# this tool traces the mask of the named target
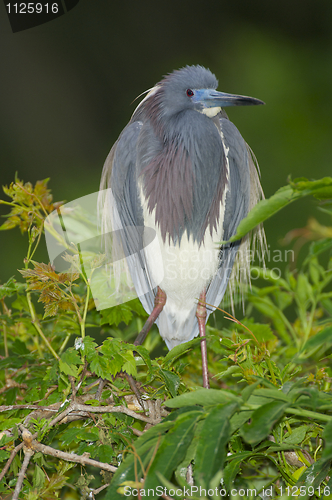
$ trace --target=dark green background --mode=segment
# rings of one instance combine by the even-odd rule
[[[81,0],[75,8],[61,18],[30,30],[12,34],[3,3],[0,7],[0,124],[1,184],[11,183],[17,170],[21,179],[34,182],[50,176],[55,200],[71,200],[97,190],[102,166],[110,148],[134,110],[134,98],[158,81],[162,75],[187,64],[201,64],[210,68],[218,77],[220,90],[254,96],[265,101],[267,106],[230,109],[229,115],[253,149],[260,163],[263,187],[267,196],[286,183],[287,176],[317,178],[332,174],[331,160],[332,104],[332,0],[180,1],[141,1]],[[305,225],[310,214],[317,214],[314,201],[308,199],[290,206],[265,224],[271,250],[280,248],[280,240],[290,229]],[[4,281],[22,267],[26,244],[18,230],[1,233],[0,281]],[[36,259],[47,260],[44,243]],[[8,211],[1,206],[1,213]]]

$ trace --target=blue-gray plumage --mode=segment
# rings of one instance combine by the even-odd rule
[[[216,91],[218,82],[210,71],[200,66],[187,66],[168,75],[147,93],[113,147],[104,165],[101,188],[111,188],[113,199],[112,207],[113,229],[122,229],[122,243],[136,290],[146,311],[156,319],[160,333],[169,349],[196,336],[199,332],[204,336],[206,320],[210,312],[197,313],[198,298],[217,307],[224,296],[240,243],[220,245],[236,233],[237,226],[262,195],[252,153],[237,129],[228,119],[222,108],[227,106],[264,104],[260,100],[249,97],[232,95]],[[144,230],[147,226],[156,229],[160,252],[144,246]],[[159,282],[159,294],[153,284]],[[104,213],[104,217],[111,217],[110,213]],[[160,282],[161,268],[164,275]],[[141,228],[136,233],[132,228]],[[149,293],[141,294],[149,288]]]

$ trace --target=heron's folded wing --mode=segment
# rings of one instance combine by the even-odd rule
[[[104,165],[100,189],[104,191],[102,211],[103,230],[107,233],[112,233],[112,252],[116,251],[118,260],[121,253],[126,259],[131,277],[137,294],[147,312],[151,313],[154,304],[155,286],[151,279],[144,252],[144,246],[151,243],[155,236],[152,229],[144,227],[143,213],[138,191],[136,160],[137,141],[142,127],[142,122],[136,121],[131,123],[126,127],[113,147]],[[106,237],[106,244],[111,239]]]

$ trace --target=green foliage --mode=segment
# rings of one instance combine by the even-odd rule
[[[11,211],[2,230],[17,227],[29,234],[22,282],[12,278],[0,286],[1,317],[0,370],[0,468],[0,495],[12,497],[27,449],[32,453],[20,490],[22,500],[88,498],[113,499],[135,496],[186,498],[220,498],[218,487],[224,492],[254,490],[256,499],[266,489],[272,487],[273,497],[332,498],[332,397],[331,393],[332,321],[332,226],[324,226],[312,217],[306,227],[289,235],[310,241],[303,263],[279,276],[272,270],[257,267],[253,270],[259,279],[247,294],[246,318],[241,322],[229,315],[227,325],[220,328],[207,327],[207,339],[211,390],[201,389],[200,339],[196,339],[176,347],[164,356],[153,357],[145,346],[133,346],[133,341],[147,316],[137,300],[97,313],[89,288],[91,274],[78,272],[58,273],[50,265],[31,260],[40,240],[43,218],[59,204],[54,204],[45,180],[34,186],[17,181],[4,191],[10,198]],[[328,178],[318,181],[296,180],[256,207],[241,225],[242,234],[295,199],[312,194],[319,199],[331,198],[332,180]],[[332,218],[332,207],[326,200],[319,208]],[[163,344],[152,330],[153,343],[161,349]]]
[[[294,181],[290,181],[289,185],[282,187],[273,195],[269,199],[260,201],[250,212],[246,218],[241,221],[238,227],[236,235],[228,241],[235,241],[241,238],[258,225],[272,216],[280,210],[294,201],[306,196],[312,195],[318,199],[332,199],[332,177],[326,177],[316,181],[309,181],[304,178],[295,179]]]

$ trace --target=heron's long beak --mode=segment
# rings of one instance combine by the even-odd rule
[[[266,103],[258,99],[251,97],[239,95],[230,94],[221,92],[211,89],[200,89],[195,91],[193,98],[197,103],[201,103],[204,107],[209,108],[234,106],[253,105],[261,105]]]

